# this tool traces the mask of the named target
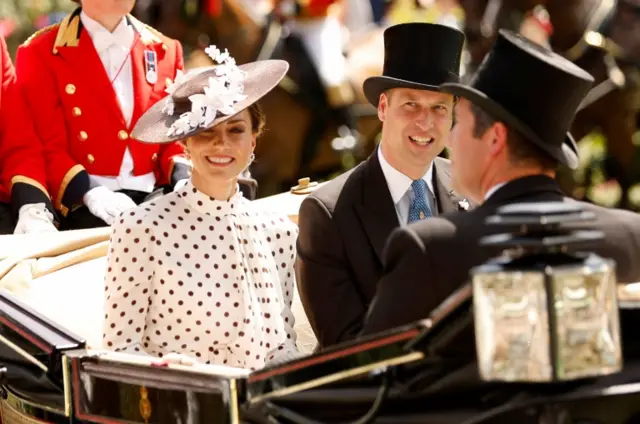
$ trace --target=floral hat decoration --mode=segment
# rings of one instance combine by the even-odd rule
[[[281,60],[262,60],[237,66],[234,59],[227,51],[222,52],[213,44],[204,50],[213,59],[216,64],[210,67],[198,68],[186,73],[178,70],[174,81],[166,86],[168,96],[156,103],[138,120],[132,132],[133,138],[146,143],[167,143],[186,138],[213,127],[227,120],[253,104],[277,86],[289,69],[288,62]]]

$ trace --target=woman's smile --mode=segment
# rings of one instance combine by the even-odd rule
[[[215,166],[225,166],[229,165],[236,160],[233,157],[225,155],[207,155],[209,156],[204,156],[207,161],[211,164]]]

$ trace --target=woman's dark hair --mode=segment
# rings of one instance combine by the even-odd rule
[[[263,133],[266,122],[266,117],[263,110],[258,102],[254,102],[248,109],[251,119],[252,133],[259,137]]]

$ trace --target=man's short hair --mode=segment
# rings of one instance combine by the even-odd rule
[[[512,163],[533,162],[541,167],[545,170],[555,170],[558,165],[557,161],[548,154],[533,143],[527,140],[526,137],[509,125],[503,122],[507,128],[507,144],[509,148],[509,155]],[[482,108],[472,102],[470,109],[474,117],[475,123],[472,134],[476,138],[481,137],[494,123],[498,122]]]

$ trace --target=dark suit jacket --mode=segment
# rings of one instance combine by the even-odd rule
[[[321,347],[355,338],[360,330],[368,307],[375,293],[377,283],[381,275],[383,251],[385,243],[392,230],[399,225],[395,208],[376,151],[364,162],[349,172],[338,177],[315,191],[303,201],[298,215],[299,231],[297,246],[298,260],[296,266],[299,293],[306,313]],[[450,212],[458,210],[458,203],[461,199],[450,190],[449,160],[436,158],[434,165],[434,195],[439,211]]]
[[[565,197],[554,180],[544,176],[531,176],[515,180],[501,187],[483,204],[465,214],[449,214],[416,223],[395,231],[390,237],[385,253],[385,265],[384,274],[378,285],[378,291],[369,311],[362,334],[370,334],[420,320],[425,318],[450,295],[468,281],[470,269],[500,254],[499,250],[479,246],[478,241],[482,236],[514,230],[507,227],[486,225],[484,220],[500,207],[512,203],[558,201],[575,202],[575,200]],[[590,250],[604,257],[611,258],[617,262],[617,275],[620,282],[640,281],[640,215],[627,211],[606,208],[580,202],[585,208],[595,213],[597,221],[586,223],[587,226],[604,232],[606,239]]]

